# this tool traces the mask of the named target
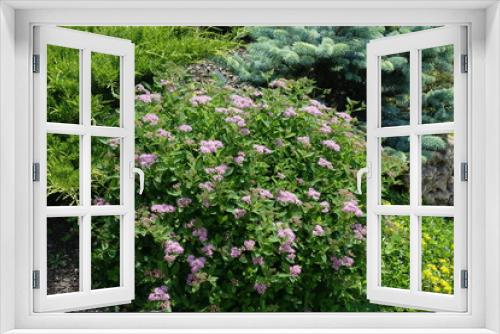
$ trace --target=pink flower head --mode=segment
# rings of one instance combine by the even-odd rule
[[[156,132],[157,136],[160,137],[167,138],[169,141],[174,139],[174,138],[171,133],[171,132],[165,130],[160,128]]]
[[[242,151],[240,151],[239,153],[238,151],[238,155],[234,158],[234,160],[237,165],[241,165],[244,162],[246,154]]]
[[[243,109],[251,107],[255,107],[255,105],[252,99],[247,97],[245,97],[238,95],[232,95],[231,97],[231,101],[232,103],[235,107]]]
[[[310,105],[317,107],[319,109],[325,109],[326,107],[325,105],[318,101],[313,99],[312,99],[309,101]]]
[[[214,245],[210,244],[206,245],[202,248],[202,251],[206,256],[211,257],[213,256],[213,253],[215,249]]]
[[[277,79],[269,83],[269,87],[272,88],[287,88],[287,84],[285,80],[283,79]]]
[[[246,126],[246,124],[245,119],[244,119],[240,116],[239,115],[235,115],[235,116],[228,117],[224,120],[229,123],[235,124],[239,127],[242,128]]]
[[[190,100],[190,102],[192,106],[196,106],[205,105],[209,103],[212,99],[210,96],[204,95],[195,95],[197,96],[193,96]]]
[[[322,124],[319,129],[319,133],[320,132],[324,134],[330,134],[332,131],[331,127],[327,124]]]
[[[286,118],[290,118],[298,116],[297,115],[297,114],[293,107],[289,107],[289,108],[282,112],[282,116]]]
[[[325,140],[321,142],[322,144],[323,145],[331,150],[338,151],[336,152],[340,151],[340,147],[335,141],[331,140]]]
[[[245,250],[250,251],[254,250],[255,245],[255,241],[253,240],[245,240],[244,242],[244,246]]]
[[[237,208],[236,208],[233,213],[233,214],[236,219],[240,219],[244,217],[246,214],[247,213],[245,209]]]
[[[247,128],[240,128],[240,131],[239,131],[241,135],[246,136],[248,136],[250,134],[250,130]]]
[[[166,286],[162,286],[154,289],[152,293],[149,294],[148,299],[150,301],[169,301],[170,299],[170,297],[168,293],[166,292],[168,291]]]
[[[139,164],[144,167],[149,167],[155,163],[157,158],[158,157],[154,154],[150,154],[144,153],[145,154],[141,154],[138,158]]]
[[[192,131],[192,127],[190,125],[186,124],[183,124],[178,127],[179,131],[184,132],[190,132]]]
[[[294,265],[289,267],[290,275],[294,277],[298,277],[301,273],[302,268],[301,267],[300,265]]]
[[[297,140],[302,144],[306,146],[310,146],[310,138],[308,136],[304,136],[300,137],[301,136],[297,137]]]
[[[296,195],[290,192],[282,190],[281,190],[278,192],[277,201],[284,204],[289,203],[300,205],[302,204],[302,200],[301,202]]]
[[[305,108],[304,106],[303,111],[309,114],[315,116],[319,116],[324,114],[319,110],[319,108],[318,107],[311,105],[306,107]]]
[[[214,153],[219,149],[224,147],[224,146],[221,141],[217,140],[208,140],[206,141],[201,141],[200,146],[200,152],[204,154]]]
[[[144,103],[151,103],[153,99],[152,98],[151,94],[148,91],[147,93],[141,94],[136,97],[137,99],[138,100]]]
[[[260,283],[255,283],[254,288],[255,290],[259,295],[263,295],[266,291],[268,287],[266,284]]]
[[[353,119],[352,118],[348,113],[344,112],[338,112],[337,115],[338,116],[348,122],[349,122]]]
[[[201,228],[195,229],[192,233],[192,235],[198,237],[198,238],[201,242],[205,242],[208,238],[208,232],[206,228],[202,227]]]
[[[321,225],[315,225],[312,232],[313,236],[321,236],[325,234],[324,230]]]
[[[157,213],[171,213],[176,211],[176,207],[172,205],[166,204],[156,204],[151,206],[151,211]]]
[[[333,166],[331,162],[322,157],[320,157],[317,163],[320,166],[329,169],[333,169]]]
[[[178,255],[183,254],[184,250],[184,248],[176,241],[172,241],[170,240],[165,243],[165,247],[164,250],[165,254],[164,258],[168,263],[172,263],[177,257]]]
[[[354,260],[353,258],[348,256],[344,256],[341,258],[340,259],[334,256],[332,256],[331,259],[331,263],[334,270],[337,271],[343,266],[346,267],[352,267],[353,263],[354,265]]]
[[[156,125],[160,119],[156,114],[150,113],[145,115],[144,116],[142,119],[145,123],[148,123],[152,125]]]
[[[342,209],[343,212],[350,213],[354,213],[355,216],[359,217],[363,216],[363,212],[361,210],[358,206],[358,202],[355,200],[352,200],[344,202],[344,206]]]
[[[232,247],[230,252],[230,256],[234,258],[241,256],[242,252],[241,251],[238,247]]]
[[[273,198],[273,194],[268,190],[260,188],[258,188],[256,189],[260,198],[265,199],[271,199]]]
[[[263,145],[254,144],[253,147],[256,152],[260,154],[271,154],[272,152],[273,151]]]
[[[293,231],[289,228],[285,228],[283,229],[279,229],[277,234],[279,238],[286,239],[284,240],[288,243],[290,243],[294,242],[296,237]]]
[[[258,257],[253,257],[252,259],[252,263],[255,265],[262,266],[264,263],[264,258],[260,256]]]
[[[356,239],[363,240],[365,239],[367,231],[365,226],[361,224],[357,223],[351,226],[352,230],[353,230],[354,236]]]
[[[251,197],[250,195],[246,195],[242,197],[241,200],[247,204],[250,204],[251,202]]]
[[[98,197],[94,199],[94,205],[99,206],[105,205],[109,205],[109,204],[105,199],[101,197]]]
[[[309,188],[307,194],[308,197],[313,199],[314,200],[319,200],[321,193],[317,191],[313,188]]]
[[[209,181],[199,184],[199,188],[208,192],[210,192],[214,191],[215,188],[213,183]]]
[[[343,266],[347,267],[351,267],[354,263],[354,259],[353,258],[348,256],[343,256],[345,257],[342,257],[341,261]]]
[[[206,261],[206,260],[204,257],[196,258],[192,255],[189,255],[187,259],[187,261],[189,264],[191,269],[191,273],[194,274],[201,270],[205,265]]]
[[[181,208],[187,207],[188,206],[192,203],[192,199],[187,197],[182,197],[177,200],[177,206]]]
[[[320,201],[321,212],[324,213],[328,213],[330,210],[330,204],[326,201],[322,201],[321,203]]]

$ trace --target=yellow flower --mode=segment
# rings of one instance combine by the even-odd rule
[[[450,272],[451,271],[447,268],[449,267],[443,266],[441,266],[440,269],[440,271],[444,274],[448,275]]]
[[[446,286],[448,287],[444,287],[443,290],[446,294],[451,294],[452,292],[452,290],[451,286]]]
[[[441,292],[441,288],[437,286],[433,288],[433,291],[437,293],[440,293]]]

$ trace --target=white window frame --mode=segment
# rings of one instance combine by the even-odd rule
[[[33,228],[34,237],[33,268],[37,271],[39,287],[34,290],[34,312],[61,311],[73,311],[105,306],[130,303],[134,296],[135,284],[134,239],[135,231],[134,156],[135,143],[134,126],[135,121],[134,112],[134,45],[127,40],[50,26],[35,26],[34,31],[34,52],[39,58],[39,73],[33,73],[34,140],[33,144],[34,162],[38,164],[39,181],[33,184],[34,221]],[[79,124],[48,122],[47,117],[47,45],[53,45],[77,50],[79,54]],[[77,217],[79,224],[79,291],[47,295],[47,220],[55,217]],[[47,134],[59,134],[79,136],[79,205],[69,206],[47,206]],[[92,53],[99,53],[119,57],[119,94],[120,98],[119,125],[114,127],[91,125],[91,71]],[[118,216],[119,231],[119,286],[100,289],[92,289],[91,239],[92,219],[99,216]],[[119,138],[119,166],[120,202],[116,205],[92,205],[91,192],[91,138]]]
[[[8,0],[0,3],[0,184],[0,333],[122,333],[125,328],[128,333],[176,332],[193,333],[389,333],[500,333],[500,323],[500,217],[500,151],[500,118],[497,112],[500,108],[500,10],[496,1],[416,1],[293,1],[283,2],[279,0],[226,2],[185,0],[181,2],[163,2],[147,0],[113,1],[50,1]],[[30,251],[32,243],[32,201],[31,162],[32,152],[31,73],[31,30],[35,24],[130,25],[388,25],[394,24],[415,25],[466,24],[471,28],[469,38],[471,57],[468,127],[469,139],[470,167],[468,215],[469,221],[468,255],[471,260],[468,295],[468,311],[464,313],[423,313],[395,314],[374,313],[270,314],[70,314],[36,314],[32,312],[31,268]]]
[[[387,305],[410,307],[427,310],[444,310],[462,312],[467,311],[467,289],[462,286],[462,271],[467,271],[467,181],[461,178],[461,163],[467,163],[467,78],[469,73],[464,73],[463,68],[468,67],[467,58],[462,58],[467,52],[467,28],[463,26],[447,26],[372,40],[367,47],[367,162],[370,169],[367,185],[367,297],[372,302]],[[453,232],[454,257],[453,294],[446,294],[421,291],[422,269],[421,233],[423,217],[452,217]],[[448,122],[425,124],[421,123],[422,93],[421,74],[422,70],[421,55],[422,50],[451,44],[453,48],[453,120]],[[454,170],[454,206],[431,206],[422,204],[421,153],[421,137],[427,134],[454,134],[453,162]],[[382,126],[382,116],[381,92],[383,85],[381,74],[381,58],[385,56],[396,55],[404,52],[409,54],[409,84],[410,113],[408,125],[394,126]],[[382,286],[381,278],[382,256],[382,225],[384,216],[403,216],[409,218],[409,289]],[[401,136],[408,137],[410,145],[409,156],[410,191],[408,205],[385,205],[381,202],[382,184],[381,169],[382,139]]]

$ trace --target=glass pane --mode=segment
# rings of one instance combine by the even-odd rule
[[[91,141],[92,161],[92,186],[91,193],[93,205],[120,205],[120,148],[121,138],[92,137]]]
[[[441,134],[439,135],[426,135],[421,137],[422,155],[422,205],[453,206],[454,202],[454,134]]]
[[[47,134],[47,206],[79,205],[79,147],[80,137],[75,135]]]
[[[51,45],[47,45],[47,122],[53,122],[77,124],[80,122],[79,109],[79,87],[80,81],[79,77],[80,61],[80,50]]]
[[[381,286],[386,287],[409,289],[410,285],[410,218],[407,216],[381,216]]]
[[[92,63],[91,68],[91,86],[92,96],[91,100],[92,108],[92,124],[102,126],[120,126],[120,57],[118,56],[96,53],[91,53],[91,59]]]
[[[47,218],[47,295],[79,291],[79,217],[67,217],[63,218]]]
[[[404,53],[382,56],[380,60],[381,72],[381,119],[382,127],[408,125],[410,121],[410,52],[404,52]]]
[[[422,290],[428,292],[432,292],[448,294],[453,294],[453,287],[454,281],[453,277],[454,269],[454,223],[453,218],[433,217],[421,217],[422,235]]]
[[[454,66],[454,49],[452,45],[438,47],[425,49],[421,50],[421,60],[422,72],[421,76],[422,94],[422,112],[421,121],[423,124],[444,122],[451,122],[454,118],[453,104]]]
[[[381,140],[381,205],[409,205],[410,177],[410,148],[409,137],[406,136],[402,137],[395,137],[385,138]]]
[[[100,216],[98,217],[92,217],[91,238],[92,245],[91,264],[92,289],[108,288],[120,286],[120,232],[121,220],[120,216]]]

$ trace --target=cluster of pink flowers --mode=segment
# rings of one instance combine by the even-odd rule
[[[264,265],[264,258],[261,256],[257,256],[259,257],[253,257],[252,259],[252,263],[255,265],[261,266]]]
[[[277,79],[269,83],[269,87],[272,88],[287,88],[287,83],[285,79]]]
[[[307,194],[308,197],[311,198],[316,201],[320,199],[321,193],[317,191],[313,188],[309,188]]]
[[[338,111],[337,116],[343,119],[348,122],[349,122],[353,119],[352,118],[348,113],[344,112],[339,112]]]
[[[292,245],[295,240],[296,237],[294,233],[290,228],[286,228],[282,229],[280,227],[277,234],[279,238],[283,239],[281,245],[280,243],[279,252],[282,253],[288,253],[287,257],[292,260],[295,258],[295,254],[296,252]]]
[[[105,205],[109,205],[109,204],[105,199],[101,197],[98,197],[94,199],[93,204],[93,205],[100,206]]]
[[[159,118],[156,114],[152,113],[149,113],[143,116],[143,121],[152,125],[156,125],[158,123],[159,119]]]
[[[362,225],[363,224],[356,223],[351,226],[352,230],[353,230],[354,236],[356,239],[363,240],[365,239],[367,233],[366,226]]]
[[[189,255],[187,258],[187,262],[189,263],[192,275],[193,274],[194,274],[201,270],[205,266],[206,260],[204,257],[201,257],[197,258],[192,255]]]
[[[193,229],[192,235],[196,237],[201,241],[199,242],[204,242],[208,240],[208,232],[206,228],[202,227],[201,227],[194,230]]]
[[[250,251],[254,250],[255,246],[255,241],[250,239],[251,240],[245,240],[244,242],[244,246],[245,250]]]
[[[341,266],[348,267],[352,267],[353,263],[354,265],[354,260],[353,258],[348,256],[344,256],[341,258],[340,259],[334,256],[332,256],[331,259],[332,268],[336,271],[338,271],[339,270]]]
[[[179,131],[184,132],[190,132],[192,131],[192,127],[190,125],[186,124],[183,124],[178,127]]]
[[[235,107],[243,109],[251,107],[255,107],[255,105],[252,99],[247,97],[245,97],[238,95],[234,94],[236,95],[231,95],[231,101],[232,103]]]
[[[172,263],[179,255],[183,254],[184,250],[184,249],[177,241],[173,241],[169,240],[165,243],[164,251],[165,255],[164,258],[168,263]]]
[[[330,210],[330,204],[326,201],[322,201],[321,203],[320,201],[321,212],[324,213],[328,213]]]
[[[269,190],[261,188],[257,188],[255,189],[259,197],[263,199],[272,199],[273,197],[273,195]]]
[[[242,252],[240,248],[236,247],[232,247],[230,251],[230,256],[234,258],[241,256]]]
[[[298,142],[299,142],[304,145],[306,146],[310,146],[310,138],[307,136],[300,136],[298,137],[297,138]]]
[[[192,203],[192,199],[187,197],[183,197],[176,200],[178,201],[176,202],[178,207],[183,208],[188,206]]]
[[[290,107],[286,109],[286,110],[282,112],[282,116],[286,118],[290,118],[298,116],[294,108],[292,107]]]
[[[244,136],[246,136],[250,135],[250,130],[247,128],[240,128],[240,129],[239,133]]]
[[[317,108],[322,110],[323,109],[327,109],[327,107],[322,103],[316,100],[312,99],[311,99],[309,103],[310,103],[310,105],[317,107]]]
[[[235,124],[239,127],[241,128],[246,126],[246,121],[242,117],[238,115],[233,115],[235,116],[228,117],[224,120],[229,123]]]
[[[241,198],[241,199],[244,203],[249,204],[251,203],[251,195],[246,195]]]
[[[234,162],[238,165],[242,165],[245,160],[245,156],[246,156],[245,152],[241,151],[240,151],[236,157],[234,157]]]
[[[156,288],[155,288],[152,293],[149,294],[148,299],[150,301],[169,301],[170,299],[170,297],[168,293],[167,294],[168,291],[166,286],[161,286]]]
[[[326,134],[330,134],[332,132],[332,128],[327,124],[324,123],[320,126],[319,131],[321,133]]]
[[[139,164],[143,167],[149,167],[155,163],[157,158],[156,154],[151,154],[146,153],[139,155],[138,160]]]
[[[151,206],[151,211],[157,213],[171,213],[176,211],[176,207],[172,205],[168,204],[156,204]]]
[[[159,102],[161,101],[161,95],[156,93],[151,94],[149,91],[144,92],[146,93],[141,94],[136,97],[137,99],[138,100],[144,103],[146,103]]]
[[[296,195],[290,192],[282,190],[281,189],[278,193],[277,197],[277,201],[284,204],[290,203],[298,205],[300,205],[302,204],[302,200],[301,202]]]
[[[190,100],[191,105],[194,106],[204,105],[209,103],[212,99],[210,96],[204,95],[195,95],[197,96],[193,96]]]
[[[315,116],[319,116],[323,115],[323,111],[322,113],[317,106],[311,105],[303,108],[303,111],[311,115]]]
[[[356,216],[359,217],[363,216],[363,212],[362,211],[358,206],[358,202],[355,200],[352,200],[344,202],[344,207],[343,205],[342,211],[348,213],[352,213]]]
[[[254,144],[253,147],[256,152],[260,154],[271,154],[272,152],[272,150],[271,150],[264,145]]]
[[[204,154],[214,153],[218,150],[217,149],[223,148],[224,146],[222,142],[218,140],[209,140],[205,141],[201,141],[200,146],[200,152]]]
[[[205,173],[211,175],[211,174],[224,175],[226,172],[228,168],[229,167],[225,164],[221,164],[221,165],[214,167],[205,168]]]
[[[215,246],[212,244],[208,244],[204,246],[203,245],[202,251],[206,256],[211,257],[213,256],[213,253],[215,249]]]
[[[157,136],[165,138],[167,138],[169,141],[174,139],[173,134],[172,136],[171,132],[165,130],[161,128],[156,131]]]
[[[326,147],[330,149],[338,152],[339,150],[340,152],[340,147],[335,141],[331,140],[324,140],[320,143]]]
[[[233,246],[230,251],[230,256],[234,258],[240,257],[243,253],[245,251],[253,251],[255,247],[255,241],[250,239],[251,240],[245,240],[242,247],[237,247]],[[263,263],[263,258],[262,260],[262,265]]]
[[[209,181],[207,181],[199,184],[199,188],[208,192],[210,192],[214,191],[215,187],[213,183]]]
[[[247,213],[245,209],[240,208],[236,208],[233,213],[233,214],[235,218],[235,219],[239,219],[243,218],[246,214]]]
[[[293,265],[289,267],[289,271],[291,276],[293,277],[297,277],[301,274],[302,270],[301,266],[299,265]]]
[[[262,283],[255,283],[254,288],[256,292],[260,295],[263,295],[266,291],[268,287],[266,284]]]
[[[320,157],[317,163],[320,166],[329,169],[333,169],[333,167],[332,163],[323,157]]]
[[[323,236],[325,232],[324,231],[324,230],[321,225],[317,225],[319,224],[315,225],[312,232],[313,236]]]

